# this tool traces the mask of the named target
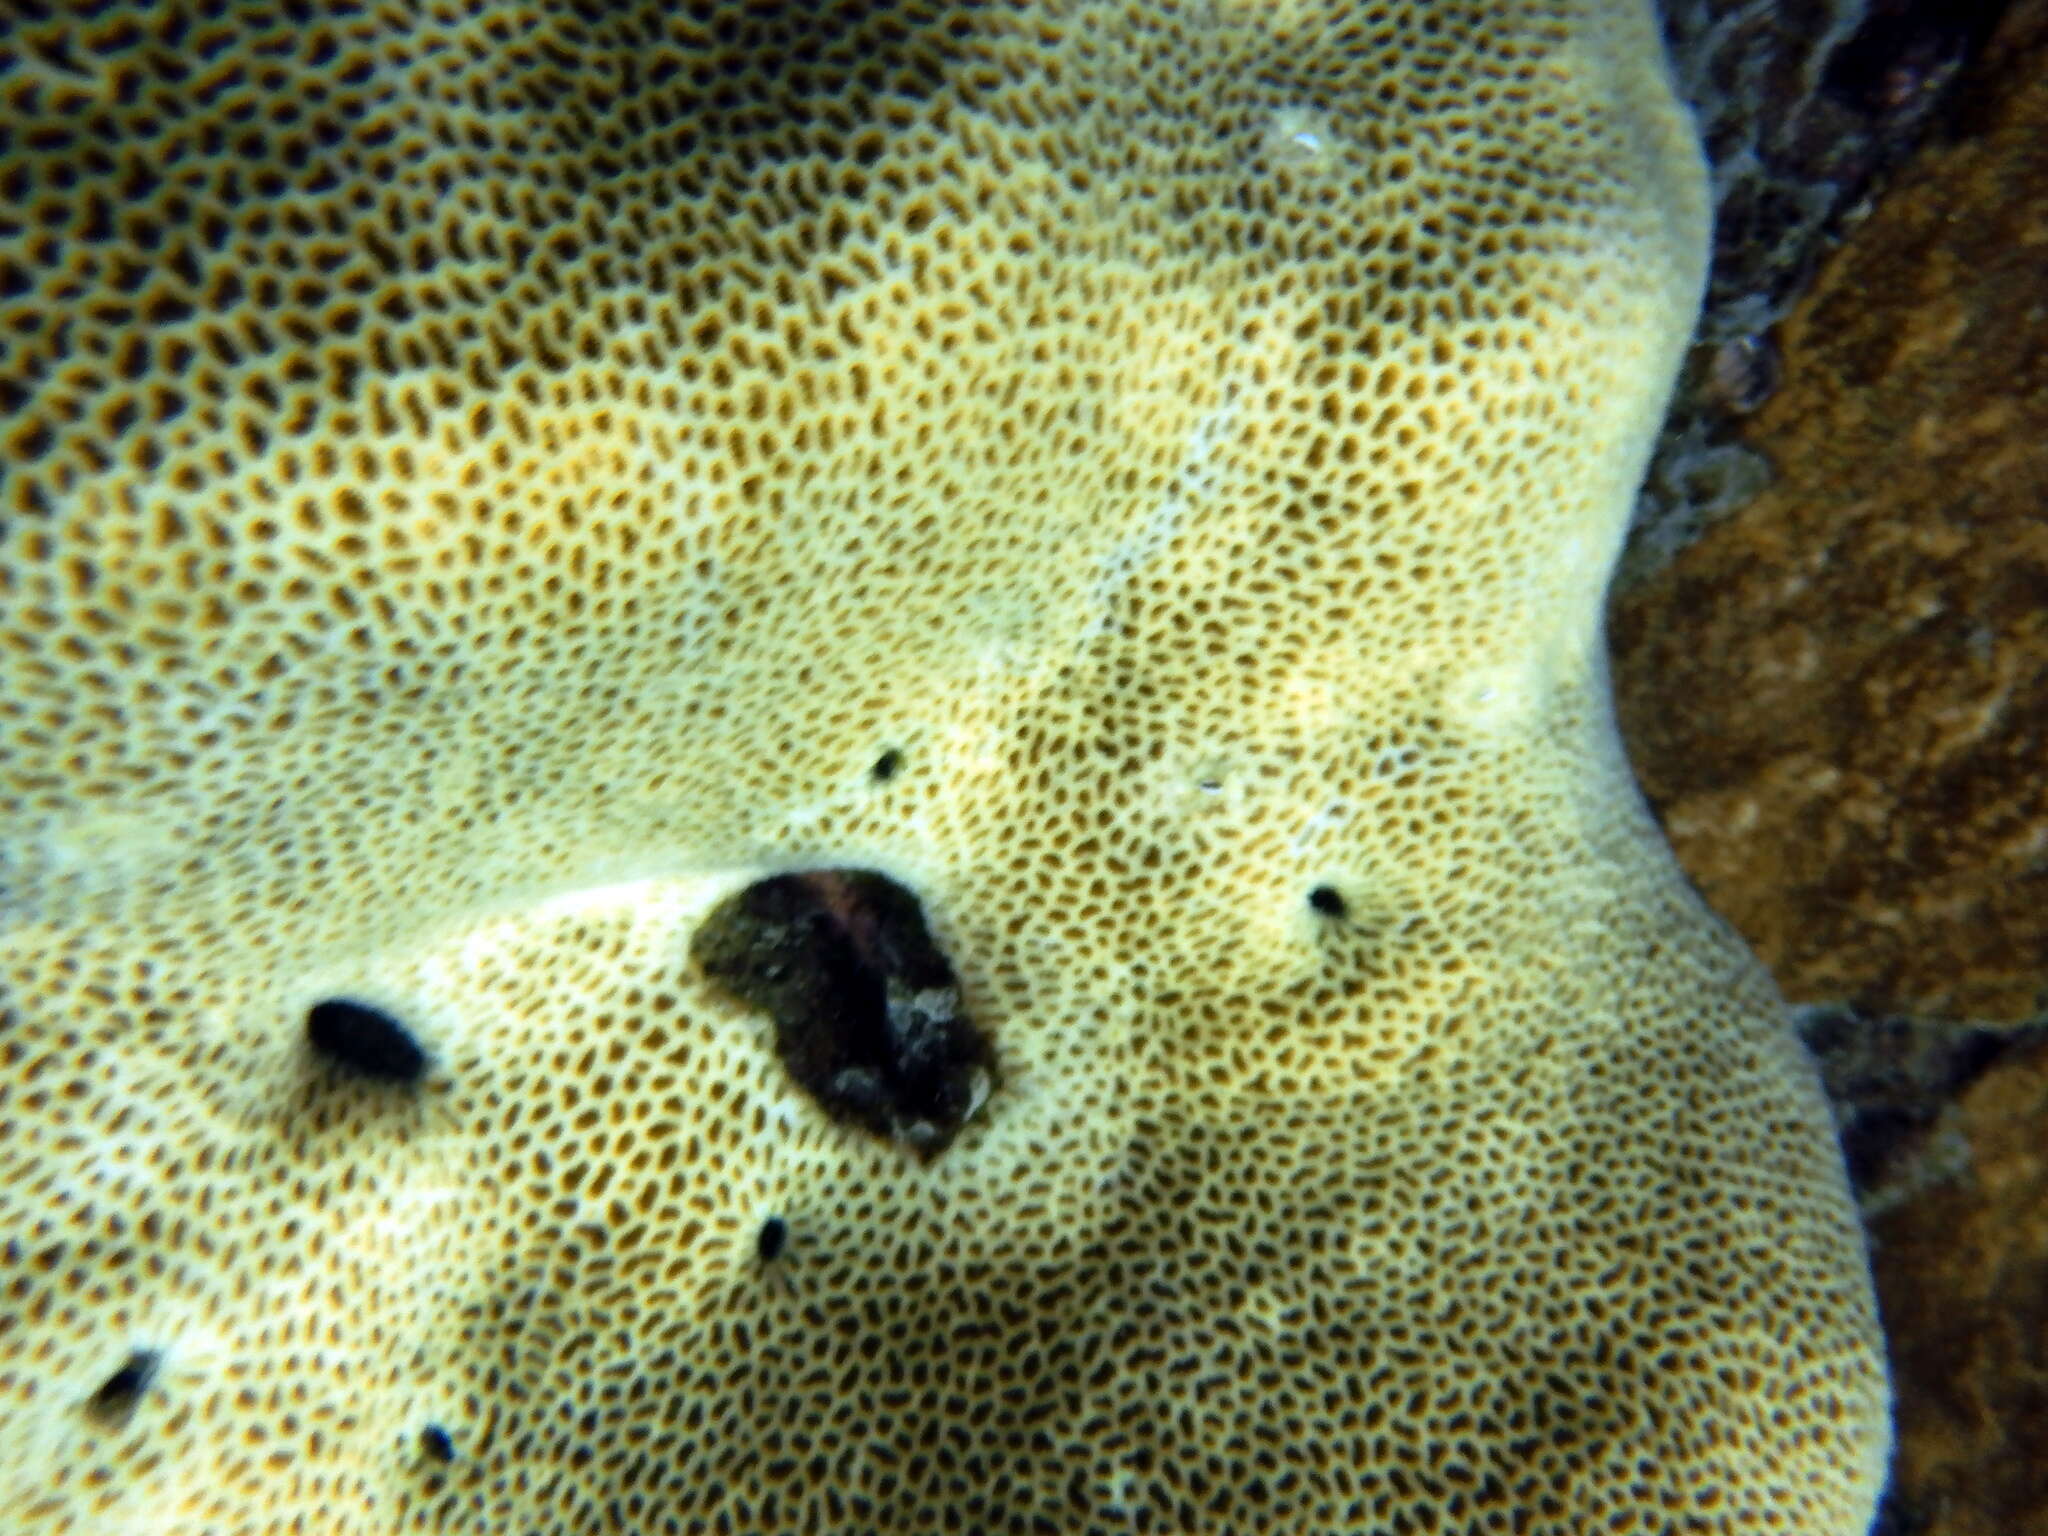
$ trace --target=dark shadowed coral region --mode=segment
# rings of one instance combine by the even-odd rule
[[[691,959],[723,989],[773,1020],[776,1053],[791,1076],[828,1114],[928,1156],[940,1153],[987,1100],[996,1083],[991,1045],[966,1016],[956,977],[929,935],[915,896],[883,875],[860,870],[821,870],[777,876],[754,884],[712,909],[691,939]]]

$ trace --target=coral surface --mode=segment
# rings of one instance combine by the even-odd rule
[[[0,1509],[31,1532],[1393,1532],[1861,1532],[1888,1447],[1886,1388],[1863,1246],[1822,1097],[1764,971],[1688,889],[1633,788],[1610,717],[1599,602],[1705,277],[1706,177],[1636,0],[618,7],[96,4],[0,32],[0,880]],[[782,963],[841,979],[869,1002],[800,1012]]]

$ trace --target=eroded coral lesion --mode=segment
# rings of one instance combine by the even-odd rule
[[[880,874],[860,870],[826,869],[775,876],[750,885],[712,910],[691,939],[691,958],[724,992],[773,1019],[777,1055],[793,1080],[833,1119],[894,1141],[927,1158],[943,1151],[985,1103],[996,1082],[993,1047],[967,1014],[953,969],[933,940],[916,895]]]

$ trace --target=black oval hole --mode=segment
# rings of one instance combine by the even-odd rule
[[[157,1371],[159,1357],[152,1351],[136,1350],[131,1352],[121,1366],[103,1382],[87,1402],[87,1414],[103,1428],[115,1428],[128,1422]]]
[[[364,1078],[384,1083],[413,1084],[424,1076],[431,1061],[428,1054],[402,1024],[377,1009],[349,999],[329,999],[315,1004],[308,1014],[308,1036],[316,1053],[337,1067]]]
[[[893,748],[884,752],[874,763],[871,770],[873,778],[878,782],[886,782],[894,778],[901,769],[903,762],[903,753]]]
[[[1346,915],[1348,908],[1343,896],[1332,886],[1320,885],[1309,891],[1308,900],[1310,905],[1317,913],[1334,918],[1340,918]]]
[[[779,1216],[773,1216],[764,1221],[757,1236],[757,1252],[762,1264],[771,1264],[780,1257],[786,1246],[788,1238],[788,1223]]]
[[[455,1452],[451,1437],[445,1429],[434,1423],[429,1423],[420,1432],[420,1446],[422,1454],[431,1461],[444,1465],[454,1461]]]

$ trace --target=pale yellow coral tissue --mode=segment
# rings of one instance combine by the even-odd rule
[[[1289,3],[489,3],[131,4],[56,6],[0,41],[0,1509],[31,1532],[1496,1532],[1857,1536],[1869,1522],[1888,1445],[1886,1377],[1864,1252],[1823,1101],[1766,976],[1679,876],[1635,791],[1609,718],[1599,603],[1704,276],[1705,175],[1641,0],[1293,0]],[[692,956],[708,914],[769,875],[874,870],[913,893],[988,1054],[949,1141],[804,1081],[779,1024]]]

